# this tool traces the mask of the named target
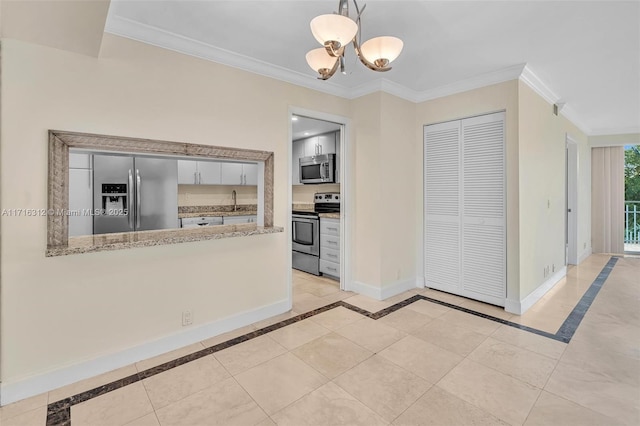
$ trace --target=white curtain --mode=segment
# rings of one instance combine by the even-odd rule
[[[592,245],[594,253],[624,253],[624,147],[601,147],[592,149]]]

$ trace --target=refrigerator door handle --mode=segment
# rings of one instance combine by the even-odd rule
[[[136,225],[136,229],[140,228],[141,224],[140,225],[141,217],[141,179],[140,174],[138,169],[136,169]]]
[[[132,193],[133,183],[132,169],[128,169],[128,187],[127,206],[128,224],[130,229],[132,230],[134,229],[133,218],[132,203],[132,199],[133,191]]]

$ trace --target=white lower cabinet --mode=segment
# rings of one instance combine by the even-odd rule
[[[324,218],[320,217],[320,258],[319,269],[321,273],[339,278],[340,276],[340,219]]]
[[[223,219],[223,224],[225,225],[232,224],[249,223],[253,223],[257,222],[257,215],[242,215],[238,216],[224,216]]]

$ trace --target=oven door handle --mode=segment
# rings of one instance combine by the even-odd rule
[[[292,235],[293,233],[292,237],[294,242],[296,241],[296,228],[295,221],[293,221],[292,224]]]

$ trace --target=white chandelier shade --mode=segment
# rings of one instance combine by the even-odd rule
[[[370,39],[363,43],[360,48],[362,55],[369,61],[375,63],[379,61],[389,63],[395,60],[400,54],[403,48],[403,42],[399,38],[390,36],[383,36]]]
[[[325,45],[325,43],[334,41],[340,43],[341,46],[345,46],[353,40],[358,30],[358,25],[351,19],[345,16],[333,14],[326,14],[318,16],[311,21],[310,26],[312,34],[320,44]]]
[[[325,48],[318,48],[310,51],[306,54],[306,58],[307,62],[311,68],[315,71],[319,72],[324,69],[331,70],[334,66],[338,60],[338,57],[333,57],[328,54]]]

